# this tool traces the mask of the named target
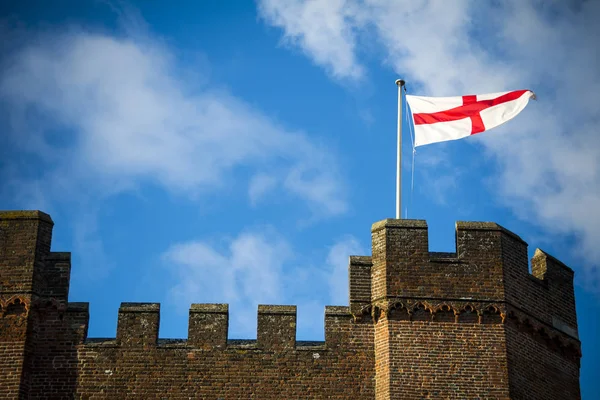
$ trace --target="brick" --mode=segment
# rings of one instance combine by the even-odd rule
[[[579,378],[581,347],[578,337],[572,270],[547,253],[536,249],[529,274],[526,242],[510,231],[492,222],[456,222],[456,253],[429,252],[427,222],[415,220],[383,220],[372,225],[372,255],[349,257],[349,304],[325,307],[325,342],[296,341],[296,306],[259,305],[257,316],[257,340],[228,339],[229,308],[227,304],[191,304],[187,339],[159,339],[160,303],[120,303],[116,338],[88,338],[89,304],[68,302],[71,261],[70,253],[50,252],[53,220],[41,211],[0,211],[0,370],[0,398],[171,399],[207,398],[212,399],[439,399],[580,399]]]

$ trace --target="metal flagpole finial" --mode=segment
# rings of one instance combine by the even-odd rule
[[[395,81],[396,85],[401,86],[401,87],[405,85],[405,81],[402,79],[398,79]]]

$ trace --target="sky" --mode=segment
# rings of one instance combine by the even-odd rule
[[[600,98],[600,1],[518,0],[499,1],[287,0],[175,2],[143,1],[53,1],[0,1],[0,195],[0,209],[41,209],[54,219],[53,251],[72,251],[71,301],[90,301],[90,337],[115,337],[119,302],[161,302],[160,338],[184,338],[187,334],[187,314],[191,303],[230,303],[229,338],[255,338],[257,304],[294,304],[298,306],[298,340],[323,340],[324,306],[348,304],[347,264],[349,255],[369,255],[371,223],[395,216],[397,78],[406,79],[408,94],[447,97],[531,88],[537,96],[517,118],[491,131],[464,139],[418,147],[413,159],[408,122],[404,121],[402,211],[409,218],[427,220],[431,251],[454,251],[455,221],[494,221],[520,235],[529,245],[530,257],[538,246],[575,269],[577,313],[583,354],[581,376],[583,398],[593,398],[598,389],[600,349],[600,246]]]

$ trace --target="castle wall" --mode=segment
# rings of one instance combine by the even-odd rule
[[[376,376],[375,391],[376,393],[375,400],[386,400],[391,398],[391,384],[392,374],[396,366],[392,365],[390,339],[390,327],[385,316],[375,325],[374,332],[375,367]]]
[[[390,389],[390,399],[473,399],[477,398],[490,399],[508,399],[508,369],[503,324],[487,325],[475,323],[458,324],[453,322],[409,321],[396,320],[392,317],[388,322],[390,333],[389,338],[391,374],[394,383]],[[429,317],[426,312],[421,318]]]
[[[227,304],[191,304],[187,340],[159,339],[160,303],[120,303],[116,336],[109,339],[88,338],[89,304],[68,302],[71,262],[70,253],[49,252],[53,221],[41,212],[0,212],[0,371],[0,398],[20,399],[121,398],[168,399],[201,398],[224,399],[254,398],[271,399],[421,399],[426,398],[551,399],[579,399],[579,363],[581,355],[575,311],[572,270],[540,249],[531,260],[532,274],[528,271],[527,245],[520,237],[493,223],[458,222],[456,226],[456,253],[430,253],[426,221],[386,220],[372,225],[373,255],[349,257],[349,306],[325,308],[325,342],[296,342],[296,306],[259,305],[256,340],[228,340],[229,311]]]
[[[28,396],[31,377],[29,369],[35,345],[32,335],[31,306],[36,300],[45,282],[40,272],[44,269],[45,259],[50,250],[51,237],[53,223],[48,215],[37,211],[31,212],[14,211],[0,213],[0,370],[4,376],[0,385],[0,398],[12,398]]]
[[[198,309],[215,311],[206,313],[202,328],[195,323],[191,329],[197,328],[205,333],[201,340],[191,332],[196,339],[193,344],[188,340],[157,340],[159,312],[158,304],[125,303],[120,310],[117,338],[83,341],[81,325],[71,322],[62,325],[54,325],[60,312],[45,312],[49,319],[44,325],[58,339],[59,347],[54,344],[39,349],[32,372],[35,377],[31,393],[53,393],[56,398],[67,397],[74,392],[77,398],[187,399],[191,398],[224,399],[248,398],[253,394],[263,399],[312,398],[351,399],[374,398],[373,326],[369,324],[354,324],[347,307],[328,307],[326,313],[326,342],[295,343],[295,308],[278,306],[261,306],[259,310],[259,333],[257,341],[226,341],[227,332],[222,330],[222,305],[193,305],[190,320],[198,320]],[[70,306],[73,314],[88,311],[81,304]],[[206,329],[213,329],[214,336],[206,335]],[[71,321],[87,319],[80,315],[79,319],[71,317]]]
[[[559,342],[552,343],[557,339],[549,337],[547,332],[537,330],[533,327],[520,323],[510,322],[506,327],[506,336],[508,361],[511,367],[509,372],[510,394],[512,399],[543,399],[550,400],[581,399],[579,380],[579,356],[574,356],[573,348],[567,352]]]

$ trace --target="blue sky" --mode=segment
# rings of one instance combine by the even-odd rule
[[[583,349],[582,388],[585,399],[597,390],[600,324],[596,317],[600,307],[600,153],[598,97],[600,90],[598,2],[520,1],[495,2],[371,1],[345,0],[317,1],[200,2],[181,1],[175,6],[160,2],[56,1],[51,8],[42,0],[0,4],[0,196],[0,209],[42,209],[55,220],[53,250],[73,252],[70,301],[90,301],[90,337],[114,337],[120,301],[162,302],[160,337],[186,337],[189,303],[230,302],[230,338],[256,338],[256,304],[298,304],[298,339],[323,340],[323,306],[347,304],[347,261],[349,254],[370,255],[370,224],[395,215],[396,78],[403,77],[411,95],[449,96],[530,88],[539,96],[516,119],[492,131],[458,141],[419,147],[416,152],[414,193],[410,195],[411,142],[405,134],[403,196],[409,218],[427,219],[432,251],[454,251],[454,224],[456,220],[495,221],[520,235],[530,244],[530,256],[538,246],[575,269],[578,318]]]

